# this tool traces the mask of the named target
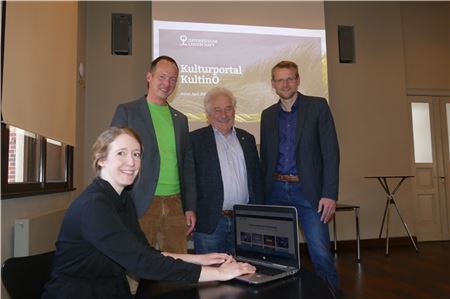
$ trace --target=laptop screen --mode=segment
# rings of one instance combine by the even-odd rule
[[[289,207],[262,205],[235,205],[234,207],[236,256],[242,257],[284,265],[299,268],[300,264],[299,259],[298,232],[297,213],[295,207]]]

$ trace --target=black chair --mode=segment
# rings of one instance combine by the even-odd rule
[[[11,299],[40,299],[44,289],[44,286],[50,279],[55,251],[24,257],[13,257],[6,260],[2,266],[1,273],[3,283]]]

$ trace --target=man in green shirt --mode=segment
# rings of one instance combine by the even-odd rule
[[[167,99],[175,89],[179,71],[176,62],[168,56],[160,56],[152,62],[150,69],[146,76],[148,92],[144,97],[118,106],[112,121],[111,126],[129,127],[136,131],[142,139],[144,149],[140,176],[135,183],[132,190],[132,195],[138,214],[141,227],[152,247],[158,244],[161,250],[176,253],[187,253],[186,235],[191,234],[195,227],[196,221],[195,209],[196,199],[194,163],[190,146],[188,124],[186,116],[174,109],[168,104]]]

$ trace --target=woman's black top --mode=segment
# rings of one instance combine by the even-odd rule
[[[42,298],[81,298],[85,299],[94,298],[132,298],[125,273],[127,271],[138,277],[150,280],[163,280],[185,282],[198,282],[201,266],[188,263],[181,260],[163,256],[160,252],[149,245],[139,225],[134,204],[126,189],[120,196],[108,182],[100,178],[96,178],[69,207],[64,218],[56,245],[56,251],[51,281],[46,285],[46,289]]]

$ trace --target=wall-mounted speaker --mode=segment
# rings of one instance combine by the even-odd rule
[[[340,63],[355,63],[355,56],[354,33],[354,26],[348,26],[338,25],[338,33],[339,55],[339,59]]]
[[[114,55],[131,55],[132,51],[132,15],[130,14],[113,13],[112,16],[111,44],[111,53]]]

